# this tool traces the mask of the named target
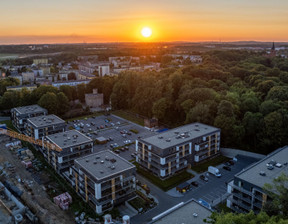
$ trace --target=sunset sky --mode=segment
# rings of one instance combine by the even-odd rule
[[[127,0],[1,0],[0,5],[1,9],[0,18],[0,44],[17,43],[40,43],[111,42],[144,41],[226,41],[246,40],[269,41],[288,41],[288,0],[170,0],[147,0],[143,1]],[[141,29],[146,26],[150,27],[153,31],[152,36],[146,39],[141,36]]]

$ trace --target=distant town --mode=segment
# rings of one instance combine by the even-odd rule
[[[285,221],[288,217],[286,205],[282,205],[287,198],[288,164],[288,106],[288,44],[277,42],[213,42],[201,43],[172,42],[166,43],[56,44],[28,45],[0,45],[0,139],[1,149],[0,164],[0,223],[40,223],[55,224],[70,223],[141,224],[216,223],[215,218],[245,214]]]

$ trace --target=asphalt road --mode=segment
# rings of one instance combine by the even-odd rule
[[[151,194],[156,197],[159,202],[158,206],[144,214],[140,214],[135,216],[131,218],[131,223],[136,224],[140,224],[149,222],[154,217],[160,214],[170,208],[181,202],[185,202],[193,198],[197,200],[201,198],[209,203],[216,200],[222,197],[226,192],[226,183],[233,179],[234,175],[257,160],[249,157],[238,157],[237,163],[233,166],[231,166],[231,171],[227,171],[222,169],[223,165],[218,166],[223,177],[218,178],[210,174],[208,178],[208,182],[199,179],[200,174],[196,176],[192,179],[186,182],[198,181],[199,186],[197,187],[193,186],[191,190],[182,195],[177,192],[175,188],[169,191],[175,191],[174,197],[169,192],[165,192],[160,189],[141,176],[137,175],[137,179],[141,181],[141,183],[146,183],[150,188]]]

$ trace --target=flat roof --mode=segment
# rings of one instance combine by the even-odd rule
[[[167,210],[167,211],[159,215],[159,218],[154,217],[156,221],[152,221],[151,223],[160,224],[187,224],[191,223],[196,224],[201,224],[205,222],[203,220],[208,218],[212,213],[212,211],[200,204],[194,200],[191,200],[175,208],[175,209],[171,208],[171,211]]]
[[[20,107],[14,108],[19,114],[26,114],[38,112],[47,112],[47,110],[43,108],[36,104],[34,105],[32,105]]]
[[[220,131],[220,129],[212,126],[207,125],[200,123],[196,122],[198,123],[194,123],[183,126],[173,129],[164,132],[144,139],[140,140],[150,145],[153,145],[161,149],[163,149],[177,145],[194,139],[208,134],[216,131]]]
[[[279,149],[266,156],[265,158],[253,164],[239,173],[234,176],[237,177],[252,184],[261,188],[263,188],[263,187],[265,183],[272,184],[274,179],[281,175],[284,172],[287,176],[288,174],[288,165],[286,164],[288,161],[288,146]],[[273,170],[268,170],[266,164],[267,164],[272,161],[272,160],[283,165],[279,168],[274,166]],[[259,173],[262,171],[265,172],[266,176],[261,176]]]
[[[87,143],[92,142],[92,139],[88,137],[80,132],[76,130],[71,130],[59,133],[58,133],[51,135],[46,136],[47,140],[57,145],[61,148],[73,147],[75,145],[79,145]]]
[[[62,124],[66,122],[57,116],[53,114],[50,115],[46,115],[34,117],[27,119],[27,121],[31,123],[36,127],[38,128],[45,127],[53,125]]]
[[[74,163],[77,164],[84,170],[91,174],[95,179],[99,180],[124,171],[135,167],[134,165],[123,158],[114,153],[109,150],[105,150],[82,157],[75,160]]]

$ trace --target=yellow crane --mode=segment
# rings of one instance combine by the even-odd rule
[[[49,150],[51,150],[61,152],[62,150],[63,149],[54,144],[47,141],[38,139],[34,139],[33,137],[27,136],[23,134],[21,134],[12,130],[1,128],[0,129],[0,134],[4,134],[8,136],[34,144],[45,147],[46,148]]]

